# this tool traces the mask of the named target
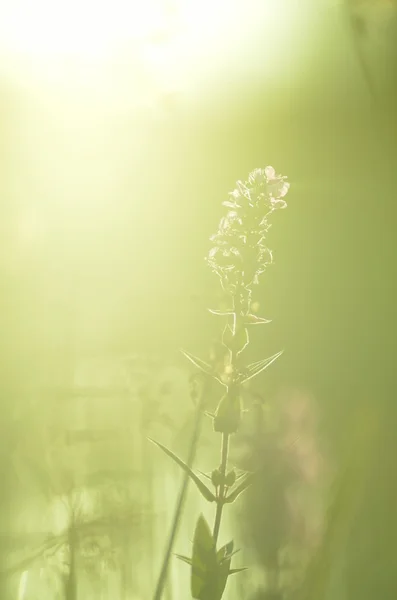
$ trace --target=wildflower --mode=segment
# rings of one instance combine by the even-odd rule
[[[217,273],[225,290],[230,293],[235,294],[238,287],[242,286],[248,290],[252,284],[258,283],[259,276],[272,261],[272,254],[266,243],[266,236],[270,226],[268,219],[273,211],[287,206],[284,199],[289,189],[289,184],[284,176],[277,174],[273,167],[269,166],[263,169],[258,168],[250,173],[247,181],[237,181],[235,190],[229,193],[229,199],[223,203],[229,210],[221,220],[217,233],[212,236],[211,240],[214,244],[208,255],[207,260],[213,271]]]

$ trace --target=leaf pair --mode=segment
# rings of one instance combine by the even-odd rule
[[[187,473],[190,478],[196,485],[203,497],[210,502],[217,502],[217,498],[213,493],[201,480],[187,464],[169,449],[160,443],[151,438],[147,438],[153,443],[161,449],[180,466],[185,473]],[[257,473],[245,473],[238,477],[236,481],[242,480],[240,484],[223,499],[224,504],[232,503],[253,483]]]
[[[207,501],[211,502],[215,502],[216,498],[214,494],[207,487],[187,464],[169,449],[160,443],[156,441],[151,438],[147,438],[165,452],[168,456],[174,460],[191,479],[196,485],[200,492]]]
[[[204,517],[200,514],[196,526],[193,541],[193,546],[192,559],[178,554],[177,557],[191,566],[191,593],[193,598],[197,600],[221,600],[229,575],[246,570],[246,568],[230,569],[231,561],[233,554],[233,540],[217,551],[215,542],[209,526]]]
[[[254,378],[267,368],[282,355],[283,351],[279,351],[279,352],[265,359],[252,363],[245,368],[243,372],[240,373],[238,380],[236,383],[243,384]],[[181,350],[185,357],[194,365],[207,375],[214,378],[223,385],[225,385],[221,378],[220,374],[216,373],[213,368],[208,363],[184,350]]]
[[[225,385],[220,376],[213,367],[201,359],[186,351],[182,349],[181,351],[186,358],[195,366],[206,375],[215,379],[223,385]]]

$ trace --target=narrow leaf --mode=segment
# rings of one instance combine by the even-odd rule
[[[236,482],[240,481],[243,477],[248,477],[246,476],[254,474],[252,472],[244,471],[242,473],[238,474],[236,478]]]
[[[221,376],[217,373],[215,371],[212,366],[211,366],[200,358],[193,355],[182,349],[181,350],[182,354],[195,366],[207,375],[215,379],[224,386],[226,385],[222,380]]]
[[[182,354],[195,366],[208,375],[213,375],[213,370],[211,366],[207,363],[201,359],[182,349],[181,350]]]
[[[280,357],[284,353],[281,351],[268,358],[263,360],[256,363],[253,363],[247,367],[246,372],[242,374],[239,380],[239,384],[243,384],[250,380],[259,374],[267,368]]]
[[[244,571],[248,570],[248,567],[241,567],[243,568],[239,568],[231,569],[229,571],[229,575],[230,575]]]
[[[234,315],[234,313],[233,309],[232,309],[225,311],[210,309],[208,309],[209,312],[214,315],[219,316],[229,316]]]
[[[180,560],[190,565],[191,567],[192,563],[192,559],[183,555],[176,554],[175,556]]]
[[[217,501],[214,495],[199,478],[185,462],[176,455],[170,450],[163,445],[156,441],[150,438],[148,438],[151,442],[158,446],[161,449],[181,467],[189,476],[192,479],[203,496],[207,501],[212,502]]]
[[[253,314],[249,314],[244,317],[244,324],[246,325],[250,325],[267,324],[271,322],[271,320],[266,319]]]
[[[239,496],[242,493],[253,483],[257,473],[254,473],[250,474],[242,481],[240,485],[235,488],[225,499],[225,503],[233,503]]]
[[[267,362],[280,354],[282,354],[283,351],[279,351],[281,352],[277,353],[274,355],[265,359],[262,359],[258,361],[256,361],[252,363],[246,367],[247,371],[252,371],[265,363],[267,364]]]
[[[215,414],[208,411],[205,411],[205,415],[210,418],[213,419],[214,419],[216,415]]]

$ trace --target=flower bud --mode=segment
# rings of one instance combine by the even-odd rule
[[[233,470],[232,470],[226,475],[225,480],[225,484],[228,488],[229,487],[233,486],[236,480],[236,472]]]
[[[222,475],[219,469],[215,469],[211,474],[211,480],[215,488],[219,487],[221,485],[222,481]]]

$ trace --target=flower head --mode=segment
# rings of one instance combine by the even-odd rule
[[[220,277],[225,290],[234,294],[239,286],[247,288],[258,281],[259,276],[272,261],[272,253],[266,245],[266,235],[270,227],[268,219],[273,211],[287,206],[284,199],[289,189],[289,184],[284,176],[277,174],[273,167],[269,166],[263,169],[257,168],[249,174],[247,181],[237,181],[235,189],[229,193],[229,199],[222,203],[229,209],[220,223],[217,233],[210,238],[214,245],[210,252],[207,259],[210,266]]]

